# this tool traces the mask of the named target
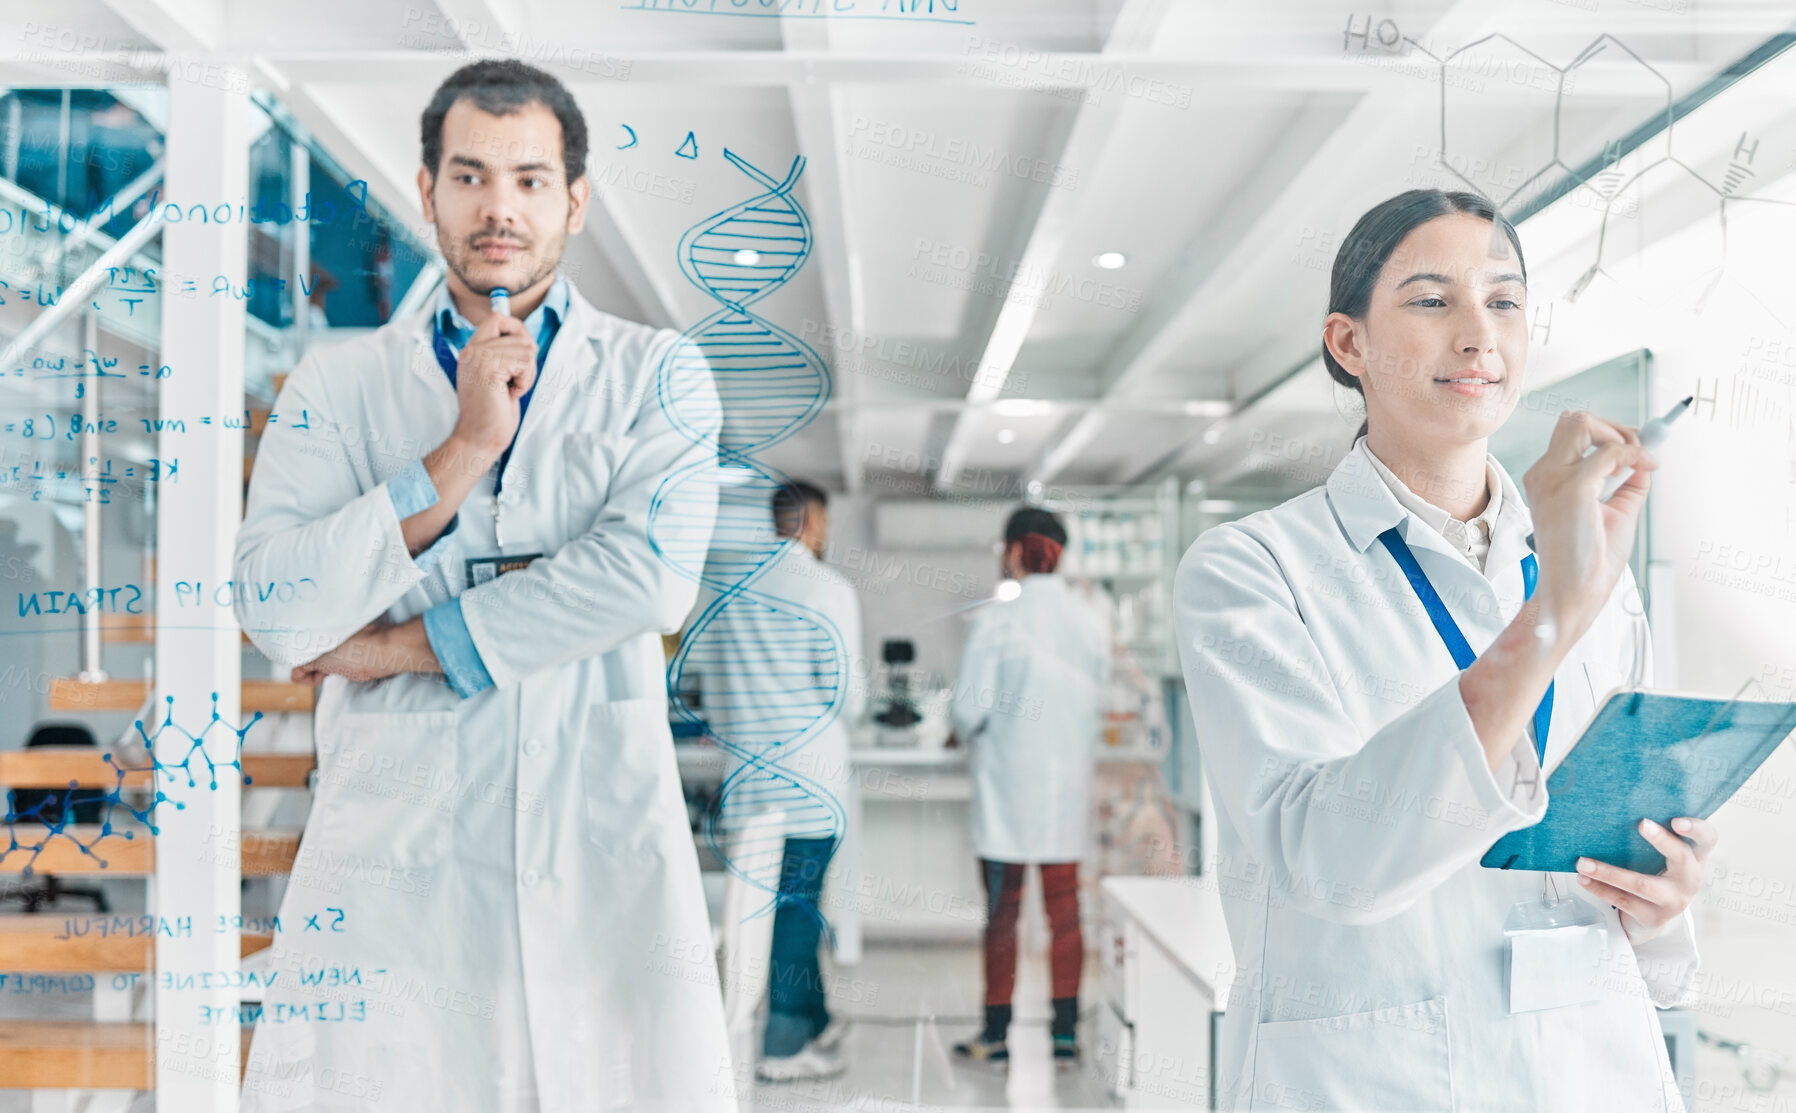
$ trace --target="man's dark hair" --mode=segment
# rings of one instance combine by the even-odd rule
[[[775,490],[771,500],[771,509],[776,532],[783,537],[797,536],[803,528],[809,508],[813,504],[821,508],[827,508],[828,502],[826,493],[818,487],[806,482],[794,480]]]
[[[1022,507],[1015,511],[1006,522],[1004,540],[1007,545],[1022,540],[1026,534],[1037,534],[1050,539],[1063,546],[1066,542],[1067,533],[1059,518],[1051,512],[1039,507]]]
[[[422,160],[433,176],[440,172],[443,121],[455,102],[466,98],[482,111],[494,115],[508,115],[532,103],[541,103],[557,117],[562,133],[564,167],[568,184],[584,175],[588,146],[588,133],[583,114],[564,86],[550,74],[512,59],[478,61],[458,69],[439,86],[421,117]]]

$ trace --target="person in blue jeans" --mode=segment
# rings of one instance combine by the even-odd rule
[[[827,1009],[827,996],[819,961],[819,948],[825,925],[819,906],[824,876],[840,840],[788,838],[783,858],[769,972],[769,1014],[763,1040],[763,1059],[757,1073],[767,1081],[838,1075],[845,1067],[838,1053],[847,1022],[834,1020]]]
[[[851,785],[849,728],[865,710],[865,665],[854,667],[863,652],[860,609],[856,587],[824,561],[829,517],[826,492],[808,483],[793,480],[772,493],[768,526],[783,542],[745,597],[731,600],[715,613],[699,664],[701,704],[709,733],[726,752],[728,773],[712,831],[723,842],[755,820],[756,809],[771,807],[784,812],[785,845],[777,891],[769,972],[769,1015],[757,1074],[764,1080],[781,1081],[834,1076],[844,1069],[838,1050],[847,1026],[830,1018],[817,951],[827,926],[820,906],[825,874],[840,837],[839,817]]]

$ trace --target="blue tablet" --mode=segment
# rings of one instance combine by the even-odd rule
[[[1480,859],[1483,867],[1573,873],[1578,857],[1588,857],[1649,875],[1664,870],[1665,857],[1638,832],[1638,821],[1647,817],[1669,828],[1670,820],[1682,816],[1707,818],[1728,800],[1796,727],[1796,703],[1716,699],[1623,689],[1609,695],[1573,748],[1548,777],[1549,807],[1539,823],[1503,836]]]

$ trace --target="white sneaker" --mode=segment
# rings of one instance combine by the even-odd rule
[[[773,1082],[785,1082],[835,1077],[843,1073],[847,1067],[840,1058],[822,1051],[814,1040],[795,1055],[780,1057],[763,1057],[756,1067],[756,1077],[762,1081]]]
[[[828,1025],[809,1043],[819,1050],[832,1055],[836,1053],[852,1026],[852,1022],[845,1017],[839,1015],[831,1018]]]

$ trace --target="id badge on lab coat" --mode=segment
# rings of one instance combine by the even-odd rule
[[[1594,907],[1573,896],[1554,900],[1531,900],[1513,905],[1503,925],[1506,938],[1505,965],[1510,1014],[1591,1003],[1599,998],[1608,933]]]
[[[533,561],[542,557],[542,553],[469,558],[463,562],[467,586],[473,587],[493,581],[503,574],[525,568]]]

